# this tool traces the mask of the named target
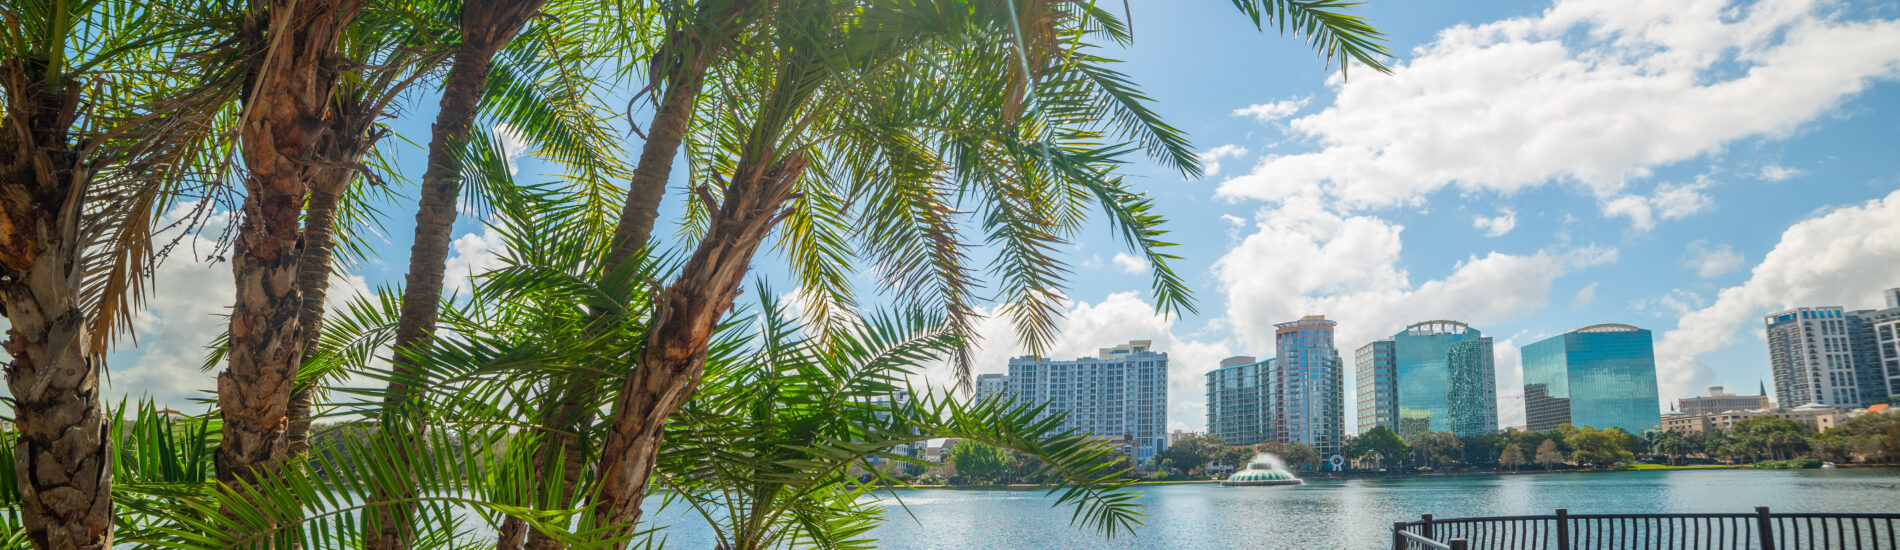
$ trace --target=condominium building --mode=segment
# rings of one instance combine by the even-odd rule
[[[1760,395],[1738,395],[1726,393],[1724,386],[1710,387],[1708,395],[1678,399],[1678,412],[1683,415],[1694,416],[1741,410],[1761,410],[1771,408],[1769,398],[1764,392]]]
[[[1338,453],[1344,429],[1343,389],[1343,364],[1334,342],[1334,321],[1326,320],[1323,315],[1308,315],[1296,321],[1276,324],[1275,338],[1276,352],[1270,371],[1273,396],[1272,412],[1278,441],[1303,443],[1314,448],[1324,457]]]
[[[1374,343],[1372,361],[1376,371],[1378,346],[1389,346],[1392,352],[1392,379],[1383,389],[1374,379],[1374,400],[1379,391],[1389,388],[1394,395],[1395,429],[1403,436],[1446,430],[1462,437],[1497,432],[1497,406],[1495,386],[1495,363],[1491,339],[1465,323],[1445,319],[1412,324],[1388,340]]]
[[[1006,392],[1020,403],[1045,404],[1044,414],[1064,413],[1064,427],[1104,437],[1125,438],[1137,464],[1144,463],[1168,445],[1167,422],[1168,355],[1151,350],[1151,341],[1138,340],[1111,348],[1100,349],[1097,356],[1062,361],[1033,356],[1010,359]]]
[[[1206,373],[1206,410],[1208,434],[1234,445],[1248,445],[1275,440],[1273,416],[1272,371],[1272,359],[1260,361],[1250,356],[1237,356],[1221,360],[1220,367]]]
[[[1900,320],[1899,289],[1889,289],[1884,293],[1889,306],[1879,310],[1848,310],[1839,306],[1801,307],[1776,312],[1764,317],[1777,401],[1785,407],[1813,404],[1839,408],[1851,408],[1892,401],[1900,392],[1900,355],[1881,345],[1892,342]],[[1883,341],[1880,329],[1888,326],[1888,337]],[[1894,365],[1888,365],[1888,357],[1894,357]]]
[[[1009,374],[981,374],[975,378],[973,402],[984,402],[998,395],[1005,393],[1008,385]]]
[[[1362,434],[1376,427],[1383,426],[1396,431],[1398,418],[1394,342],[1390,340],[1378,340],[1360,347],[1355,353],[1357,397],[1357,431]]]
[[[1527,427],[1536,431],[1548,430],[1565,424],[1603,428],[1618,427],[1632,434],[1657,427],[1661,424],[1652,335],[1650,331],[1624,324],[1600,324],[1578,329],[1525,346],[1522,351]]]

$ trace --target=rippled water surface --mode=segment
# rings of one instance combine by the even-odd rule
[[[1042,492],[993,490],[916,490],[897,493],[910,515],[887,497],[888,521],[875,532],[885,549],[1070,549],[1385,548],[1392,522],[1415,519],[1428,512],[1440,517],[1547,514],[1560,506],[1579,513],[1748,512],[1760,505],[1787,512],[1900,512],[1900,469],[1842,469],[1795,471],[1724,470],[1316,481],[1303,486],[1226,488],[1203,484],[1142,487],[1145,522],[1134,534],[1109,540],[1069,527],[1071,508],[1054,508]],[[713,548],[707,529],[673,508],[654,515],[655,523],[669,523],[667,548]]]

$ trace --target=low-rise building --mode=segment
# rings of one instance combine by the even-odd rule
[[[1708,395],[1679,399],[1678,411],[1684,415],[1695,416],[1737,410],[1763,410],[1771,408],[1769,397],[1765,395],[1765,391],[1760,395],[1736,395],[1727,393],[1722,385],[1709,388]]]
[[[1678,413],[1663,415],[1662,430],[1684,434],[1706,434],[1713,430],[1727,432],[1733,429],[1735,424],[1747,419],[1761,417],[1775,417],[1798,421],[1819,433],[1839,426],[1863,412],[1859,410],[1833,408],[1815,404],[1789,409],[1734,410],[1698,415],[1689,415]]]

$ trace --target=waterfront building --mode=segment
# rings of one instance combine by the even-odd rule
[[[1900,396],[1900,317],[1872,324],[1874,345],[1879,356],[1880,370],[1884,372],[1890,400]],[[1894,290],[1900,293],[1900,288]]]
[[[1317,450],[1322,457],[1338,453],[1344,429],[1343,389],[1343,364],[1334,342],[1335,321],[1328,320],[1322,315],[1307,315],[1296,321],[1276,324],[1275,338],[1276,352],[1270,371],[1273,396],[1272,411],[1277,441],[1306,444]]]
[[[1772,313],[1764,317],[1778,403],[1785,407],[1813,404],[1839,408],[1850,408],[1888,402],[1900,394],[1900,354],[1882,348],[1881,326],[1888,326],[1889,342],[1900,321],[1899,291],[1890,289],[1884,293],[1888,307],[1876,310],[1848,310],[1839,306],[1799,307]],[[1893,369],[1887,363],[1887,356],[1895,356]]]
[[[1261,361],[1249,356],[1237,356],[1221,360],[1220,367],[1206,373],[1206,416],[1208,434],[1234,445],[1248,445],[1276,440],[1272,412],[1273,406],[1272,384],[1270,376],[1272,360]]]
[[[1008,385],[1009,375],[992,373],[979,375],[975,378],[973,401],[981,403],[988,400],[997,395],[1005,393]]]
[[[1678,412],[1683,415],[1696,416],[1738,410],[1755,410],[1771,408],[1769,397],[1764,392],[1760,395],[1736,395],[1727,393],[1723,386],[1710,387],[1708,395],[1678,399]]]
[[[1379,424],[1394,429],[1402,436],[1445,430],[1461,437],[1497,432],[1498,427],[1493,341],[1478,330],[1458,321],[1435,320],[1412,324],[1388,340],[1377,341],[1360,348],[1357,354],[1361,379],[1359,384],[1361,433]],[[1371,385],[1364,380],[1369,370],[1372,376]],[[1380,372],[1383,367],[1388,373],[1381,381]],[[1365,404],[1368,400],[1374,404],[1369,411]],[[1389,396],[1381,403],[1381,394]]]
[[[1398,418],[1396,380],[1394,369],[1395,354],[1393,340],[1378,340],[1362,346],[1355,352],[1357,403],[1357,430],[1361,435],[1380,425],[1396,431]]]
[[[1604,428],[1617,427],[1631,433],[1657,428],[1660,422],[1652,333],[1647,330],[1624,324],[1600,324],[1574,330],[1525,346],[1522,350],[1527,425],[1530,430],[1544,431],[1566,424]]]
[[[1692,415],[1677,413],[1662,416],[1662,430],[1687,435],[1708,433],[1713,430],[1731,431],[1736,423],[1747,419],[1761,417],[1774,417],[1797,421],[1818,432],[1829,430],[1841,425],[1866,411],[1826,407],[1815,403],[1790,409],[1768,409],[1734,410]]]
[[[1064,427],[1102,437],[1119,438],[1125,442],[1119,445],[1140,465],[1168,445],[1167,421],[1168,355],[1151,350],[1151,341],[1137,340],[1111,348],[1100,348],[1097,356],[1065,360],[1026,356],[1010,359],[1006,390],[1017,402],[1047,405],[1042,414],[1066,413]]]

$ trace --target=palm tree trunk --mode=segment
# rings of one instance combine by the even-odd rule
[[[81,306],[79,269],[84,239],[77,233],[85,188],[90,179],[66,133],[78,99],[78,87],[17,82],[8,89],[11,111],[0,127],[0,230],[0,310],[11,324],[4,347],[13,360],[3,365],[13,404],[16,438],[13,456],[20,511],[28,541],[36,548],[110,549],[113,544],[109,428],[99,402],[99,366],[90,360],[91,329]]]
[[[717,324],[741,292],[742,280],[758,247],[783,216],[782,207],[790,199],[808,160],[794,153],[767,168],[742,160],[703,240],[670,286],[663,292],[655,306],[648,340],[638,367],[627,376],[618,395],[612,425],[603,448],[599,470],[601,479],[593,509],[597,526],[620,525],[628,529],[641,518],[641,506],[656,460],[666,418],[690,397],[703,375],[708,345]],[[769,150],[757,156],[771,159]]]
[[[395,411],[411,405],[406,377],[415,374],[406,353],[425,348],[435,329],[461,182],[455,154],[467,139],[479,109],[479,102],[493,66],[492,55],[511,40],[545,1],[465,0],[462,5],[462,40],[446,78],[428,153],[428,165],[422,181],[415,231],[401,309],[393,345],[395,377],[389,382],[386,400]],[[393,505],[376,508],[376,521],[368,525],[364,547],[371,550],[390,550],[411,547],[415,534],[408,524],[413,514],[413,506]],[[410,439],[411,443],[393,448],[416,448],[424,427],[399,419],[385,419],[381,435]],[[393,494],[376,494],[379,500],[413,497],[414,487],[406,487]],[[392,457],[392,461],[406,462],[408,457]]]
[[[341,198],[353,176],[353,170],[321,170],[313,179],[304,215],[304,252],[299,266],[298,281],[303,301],[299,315],[299,322],[303,330],[300,363],[308,363],[317,353],[325,312],[325,304],[334,262],[334,234],[337,211]],[[294,391],[289,407],[288,452],[293,457],[302,455],[310,447],[308,442],[313,406],[313,392],[307,387]]]
[[[297,280],[301,255],[299,218],[314,153],[326,131],[326,106],[337,78],[336,47],[342,31],[360,7],[355,0],[273,0],[253,8],[244,23],[244,38],[261,41],[252,45],[254,87],[248,97],[239,133],[246,170],[243,221],[233,243],[232,266],[236,281],[236,300],[230,318],[229,367],[218,377],[218,401],[223,420],[223,438],[216,455],[218,478],[227,483],[252,480],[260,473],[279,471],[287,454],[288,408],[303,341],[298,312],[303,303]]]

